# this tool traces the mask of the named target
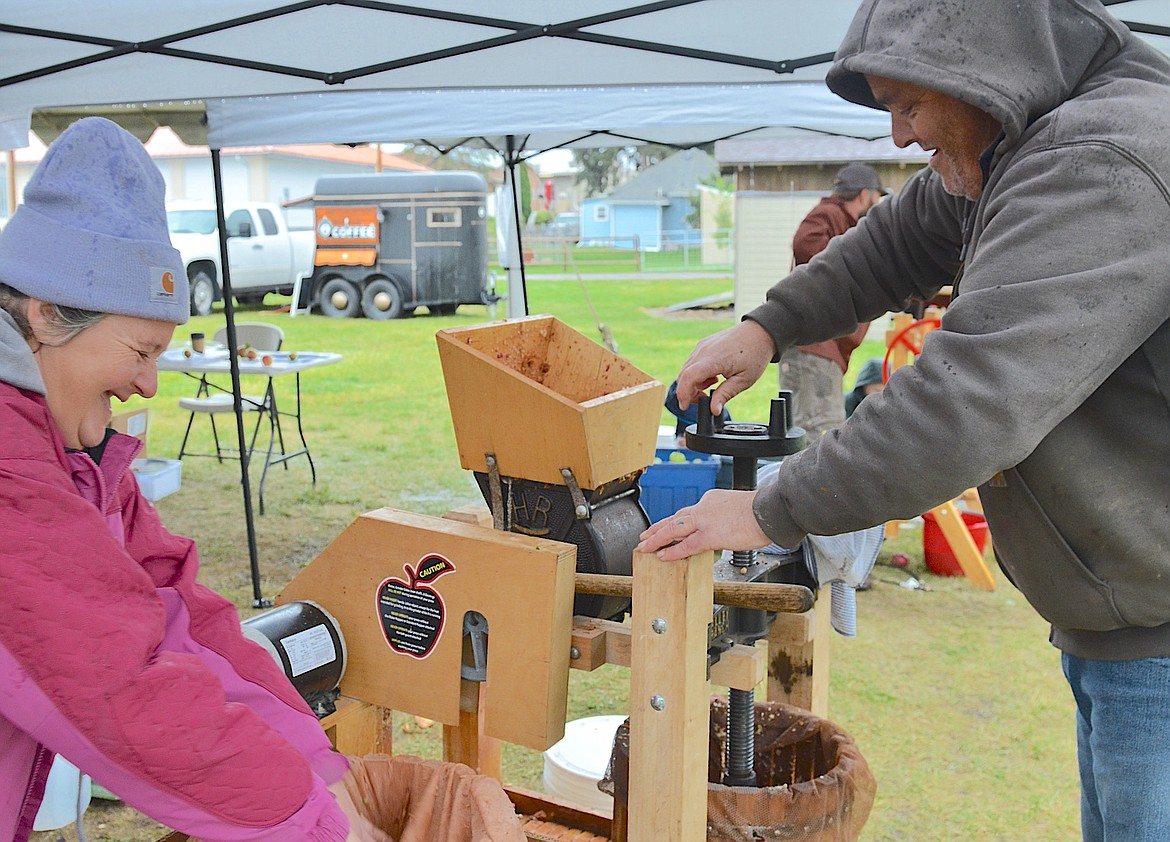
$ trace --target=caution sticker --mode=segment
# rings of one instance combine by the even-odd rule
[[[442,575],[455,571],[455,566],[446,558],[437,554],[428,554],[421,559],[413,570],[410,565],[403,565],[407,580],[389,577],[378,586],[377,597],[378,614],[386,641],[394,651],[420,659],[426,658],[434,648],[441,636],[445,623],[445,605],[439,592],[431,586]]]

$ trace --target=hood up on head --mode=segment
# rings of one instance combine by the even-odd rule
[[[1096,0],[864,0],[838,49],[825,81],[831,90],[848,101],[879,109],[864,75],[875,75],[935,90],[969,103],[998,119],[1009,141],[1018,138],[1029,124],[1067,99],[1085,77],[1113,56],[1134,36]]]

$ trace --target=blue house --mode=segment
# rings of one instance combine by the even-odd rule
[[[583,244],[611,245],[618,248],[658,251],[701,242],[701,232],[688,222],[700,182],[719,174],[718,166],[713,157],[699,148],[683,150],[644,170],[606,195],[583,200],[581,204],[581,240]]]

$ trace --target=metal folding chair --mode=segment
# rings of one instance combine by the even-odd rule
[[[179,407],[189,412],[189,418],[177,459],[182,460],[185,456],[215,458],[222,463],[223,459],[240,459],[239,448],[221,442],[216,423],[216,415],[234,413],[233,392],[210,381],[207,374],[201,374],[196,395],[179,399]],[[256,413],[257,417],[247,447],[249,461],[254,449],[261,425],[267,420],[270,432],[267,458],[271,458],[274,448],[278,446],[280,455],[286,453],[272,380],[270,377],[263,395],[241,395],[242,411]],[[283,331],[277,326],[265,323],[243,323],[236,326],[237,341],[243,345],[249,345],[258,352],[280,350],[284,336]],[[187,447],[193,424],[197,415],[206,415],[210,421],[215,448],[215,453],[190,452]],[[228,340],[226,326],[214,332],[213,342],[226,346]],[[260,512],[263,513],[263,491],[261,487],[259,498]]]

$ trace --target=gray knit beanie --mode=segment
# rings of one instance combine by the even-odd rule
[[[25,188],[24,200],[0,235],[0,281],[27,295],[49,303],[104,313],[127,315],[179,324],[185,323],[189,315],[188,283],[180,253],[171,245],[165,210],[165,183],[156,165],[137,139],[108,119],[93,117],[76,121],[53,142]]]

